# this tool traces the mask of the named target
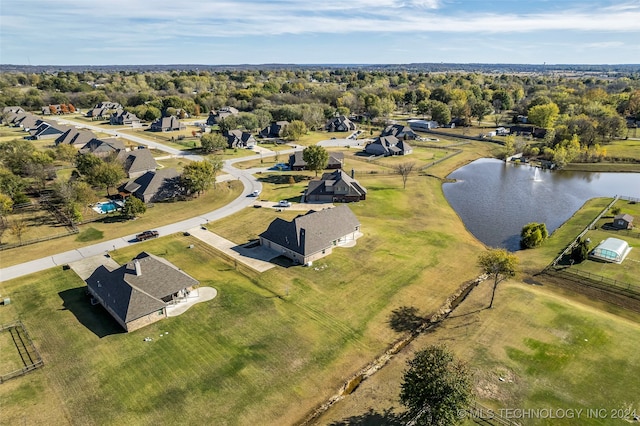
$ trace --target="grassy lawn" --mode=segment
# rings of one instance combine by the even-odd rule
[[[640,158],[640,140],[615,140],[608,144],[604,145],[608,157],[637,159]]]
[[[304,135],[298,140],[293,142],[296,144],[305,146],[314,145],[323,140],[328,140],[334,138],[339,139],[343,139],[347,137],[354,132],[338,132],[316,131],[310,131]]]
[[[532,286],[516,282],[502,283],[498,291],[494,308],[487,310],[491,286],[485,283],[476,288],[451,317],[433,332],[420,336],[373,378],[363,383],[355,394],[336,404],[318,423],[327,424],[372,410],[379,413],[390,408],[400,412],[398,398],[401,376],[406,367],[406,362],[418,350],[430,344],[445,344],[455,352],[456,356],[467,362],[473,374],[476,400],[496,411],[500,409],[607,409],[632,408],[639,412],[640,384],[631,372],[640,370],[640,354],[635,347],[640,335],[640,317],[637,313],[632,321],[605,312],[597,305],[581,303],[575,295],[557,294],[541,286]],[[524,425],[624,424],[619,420],[588,419],[584,411],[580,420],[572,419],[510,419]]]
[[[81,236],[87,229],[92,228],[103,233],[105,239],[111,239],[127,235],[190,218],[198,214],[209,212],[227,204],[234,199],[238,197],[242,190],[242,186],[239,181],[232,181],[217,185],[217,189],[208,191],[205,195],[190,201],[167,203],[157,203],[152,207],[147,209],[146,213],[134,221],[121,221],[119,214],[108,214],[102,221],[94,222],[79,226]],[[94,240],[83,242],[77,240],[78,234],[70,236],[8,250],[2,252],[2,265],[5,267],[50,255],[78,248],[100,240]],[[36,229],[29,229],[22,240],[32,237],[26,237],[31,234],[36,235],[42,232],[40,226]],[[10,237],[10,233],[6,232],[4,238]]]

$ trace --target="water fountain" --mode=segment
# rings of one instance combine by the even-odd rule
[[[534,175],[533,180],[534,182],[538,182],[542,181],[542,180],[540,176],[540,169],[537,167],[535,167]]]

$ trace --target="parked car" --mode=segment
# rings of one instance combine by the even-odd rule
[[[256,190],[252,192],[251,196],[254,197],[258,197],[260,195],[261,191],[260,190]]]
[[[139,241],[144,241],[149,239],[158,237],[159,235],[158,231],[152,230],[148,230],[136,235],[136,240]]]
[[[277,206],[280,207],[291,207],[291,202],[290,202],[286,200],[282,200],[278,202]]]

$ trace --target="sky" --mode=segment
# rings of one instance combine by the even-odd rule
[[[540,64],[640,64],[640,0],[293,0],[107,0],[1,0],[0,5],[0,63],[22,65],[122,65],[189,64],[221,65],[281,63],[311,64],[495,63]]]

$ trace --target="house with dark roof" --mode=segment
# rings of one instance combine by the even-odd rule
[[[255,139],[251,133],[245,132],[239,129],[236,129],[225,132],[224,135],[227,139],[227,141],[229,148],[253,148],[257,143]]]
[[[378,156],[407,155],[412,153],[412,148],[405,140],[401,140],[394,136],[382,136],[377,138],[371,143],[367,144],[365,148],[365,152],[371,155]]]
[[[97,138],[95,134],[89,130],[83,129],[79,129],[74,127],[70,128],[61,135],[55,140],[55,145],[71,145],[78,149],[82,148],[84,146],[93,139]]]
[[[360,235],[360,222],[351,210],[345,205],[318,211],[311,211],[304,215],[300,215],[291,221],[287,221],[277,217],[263,233],[259,235],[261,245],[277,252],[300,264],[307,264],[332,253],[333,248],[355,241]]]
[[[288,163],[291,170],[296,171],[301,171],[306,169],[307,165],[303,158],[303,151],[296,151],[290,155]],[[340,152],[328,152],[329,157],[328,162],[326,169],[339,169],[343,167],[344,161],[344,153]]]
[[[110,119],[112,113],[118,110],[122,110],[123,108],[121,104],[116,102],[110,102],[101,102],[97,104],[84,115],[93,119]]]
[[[365,200],[367,192],[365,188],[359,184],[360,183],[342,170],[336,170],[332,172],[324,173],[319,180],[311,180],[305,192],[305,202],[355,202]]]
[[[31,139],[39,140],[44,139],[55,139],[62,135],[65,131],[69,129],[69,126],[66,126],[55,123],[43,121],[38,127],[29,131]]]
[[[206,122],[207,125],[212,126],[218,123],[222,119],[224,119],[230,116],[234,116],[239,114],[239,112],[236,108],[229,106],[218,109],[218,111],[212,111],[210,112]]]
[[[147,172],[154,171],[157,169],[158,165],[152,155],[150,150],[142,148],[130,151],[123,150],[119,151],[117,158],[123,165],[123,167],[128,178],[134,179],[142,175]]]
[[[111,114],[110,119],[110,125],[128,125],[135,126],[140,125],[140,120],[135,114],[121,110],[117,110]]]
[[[613,226],[614,228],[619,229],[632,229],[633,227],[633,223],[634,217],[628,214],[619,214],[614,217]]]
[[[162,117],[153,122],[150,126],[150,131],[161,132],[173,131],[182,130],[187,127],[175,116],[170,116],[168,117]]]
[[[86,281],[88,290],[93,299],[103,306],[112,317],[128,332],[133,331],[167,317],[167,308],[185,298],[199,283],[198,281],[164,259],[146,252],[141,252],[130,262],[112,270],[103,265],[98,267]]]
[[[122,141],[118,139],[114,138],[107,138],[101,139],[93,138],[82,147],[79,151],[80,155],[81,154],[91,153],[101,158],[104,158],[109,156],[118,154],[120,151],[124,151],[125,147]]]
[[[331,119],[326,123],[325,128],[328,132],[341,132],[354,131],[357,127],[355,123],[345,116],[341,115]]]
[[[388,125],[382,132],[381,135],[382,137],[389,136],[393,136],[401,140],[414,140],[420,137],[408,126],[406,126],[399,124]]]
[[[259,132],[259,136],[263,138],[277,138],[282,137],[285,127],[289,125],[289,121],[278,121],[272,123]]]
[[[24,131],[29,131],[34,129],[44,122],[42,119],[32,114],[27,112],[28,113],[20,113],[11,120],[11,125],[15,127],[21,127]]]
[[[24,113],[25,111],[22,107],[18,106],[4,106],[2,112],[3,115],[9,113]]]
[[[173,198],[182,193],[182,189],[180,185],[180,176],[176,170],[172,168],[165,168],[157,170],[145,172],[145,173],[119,187],[120,194],[124,197],[132,195],[146,203],[162,201]]]

